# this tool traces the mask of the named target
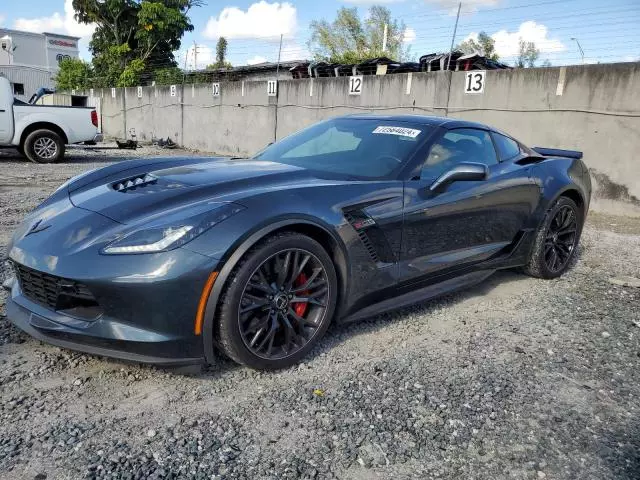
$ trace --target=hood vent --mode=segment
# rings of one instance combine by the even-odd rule
[[[151,174],[142,174],[137,176],[128,178],[117,182],[112,184],[113,189],[119,192],[126,192],[147,186],[153,184],[157,182],[157,177]]]

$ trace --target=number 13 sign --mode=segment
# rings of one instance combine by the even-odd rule
[[[466,73],[465,80],[465,94],[483,94],[485,86],[486,71],[470,71]]]

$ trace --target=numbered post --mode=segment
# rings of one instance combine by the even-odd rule
[[[170,88],[170,95],[171,97],[175,97],[177,94],[177,89],[176,85],[171,85]]]
[[[465,94],[483,94],[485,86],[486,71],[477,70],[479,71],[470,71],[466,73],[465,78]]]
[[[352,76],[350,77],[349,78],[349,89],[348,91],[349,95],[361,95],[362,91],[363,83],[363,76]]]
[[[277,80],[269,80],[268,83],[267,88],[267,92],[268,96],[273,97],[277,96],[278,83]]]
[[[138,98],[142,98],[143,94],[143,90],[142,86],[138,86],[137,89],[137,96]]]
[[[214,97],[219,97],[220,95],[220,84],[218,83],[213,83],[212,86],[212,93]]]

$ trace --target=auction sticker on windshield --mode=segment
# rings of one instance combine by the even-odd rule
[[[414,129],[402,127],[388,126],[379,126],[371,133],[378,134],[387,134],[392,135],[403,136],[412,138],[416,138],[421,132],[421,130]]]

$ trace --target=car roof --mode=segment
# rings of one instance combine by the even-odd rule
[[[414,115],[387,115],[365,114],[355,114],[353,115],[346,115],[338,118],[362,119],[386,121],[409,122],[416,124],[428,125],[432,126],[443,127],[448,129],[459,128],[479,128],[489,130],[496,130],[486,125],[475,122],[440,116]]]

